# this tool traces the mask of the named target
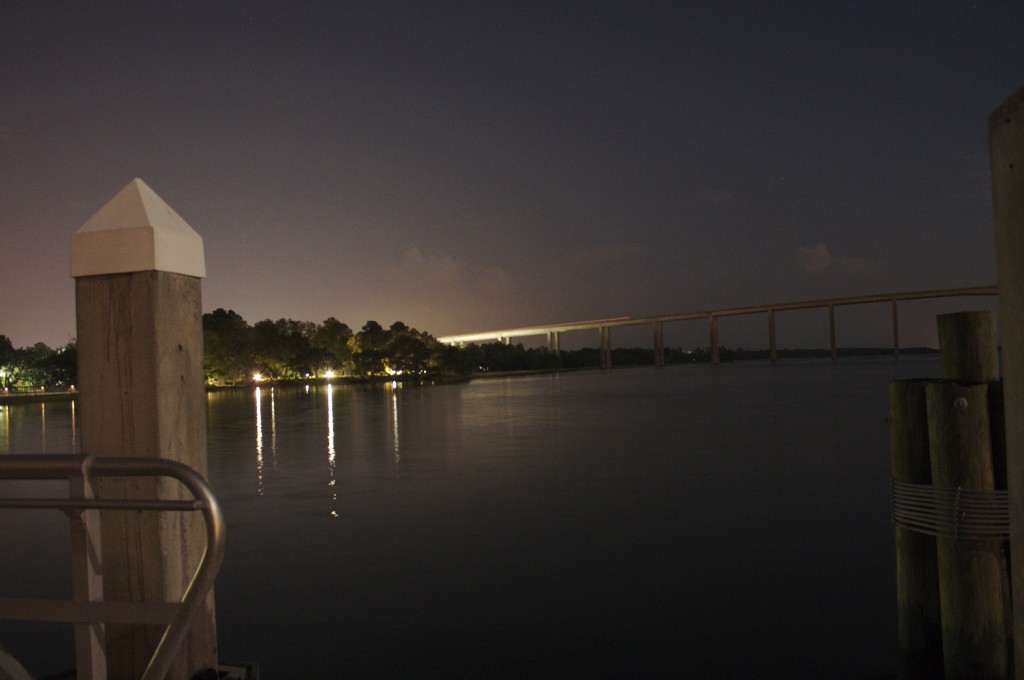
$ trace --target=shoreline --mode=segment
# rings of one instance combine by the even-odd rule
[[[653,364],[624,363],[605,369],[596,366],[560,367],[478,372],[460,376],[388,376],[313,378],[270,380],[229,385],[204,385],[206,393],[262,387],[286,387],[333,384],[342,385],[356,385],[401,383],[424,384],[455,384],[488,379],[558,373],[571,373],[594,370],[610,370],[630,368],[653,367]],[[80,393],[75,391],[0,392],[0,405],[72,401],[76,401]],[[768,363],[767,350],[732,350],[732,356],[723,359],[722,364],[751,363]],[[778,351],[780,361],[818,360],[829,357],[828,350],[787,350]],[[892,350],[880,348],[853,348],[839,351],[839,358],[866,358],[890,355]],[[923,347],[903,348],[900,354],[909,356],[937,354],[938,350]],[[704,360],[685,363],[709,363]],[[674,362],[666,365],[674,365],[679,362]]]
[[[41,391],[22,393],[12,392],[0,392],[0,405],[32,403],[72,401],[76,401],[78,396],[78,391],[55,391],[51,392]]]

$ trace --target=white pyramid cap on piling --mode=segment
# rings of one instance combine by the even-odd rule
[[[143,271],[162,271],[205,278],[205,260],[202,238],[141,179],[135,178],[72,235],[70,265],[71,277],[77,277]]]

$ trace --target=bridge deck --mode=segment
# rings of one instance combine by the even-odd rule
[[[697,311],[642,317],[616,317],[604,319],[511,328],[439,337],[441,343],[456,345],[495,341],[508,342],[511,338],[544,335],[549,337],[549,349],[558,350],[558,334],[571,331],[598,330],[601,338],[602,364],[610,367],[609,329],[613,327],[651,325],[653,329],[657,365],[663,364],[662,324],[669,322],[708,319],[710,323],[712,362],[718,362],[717,318],[722,317],[755,314],[768,314],[770,355],[773,362],[776,358],[774,313],[782,311],[828,308],[830,320],[830,342],[833,360],[836,356],[834,307],[888,302],[892,305],[894,352],[899,356],[899,343],[897,313],[897,303],[901,301],[968,296],[998,296],[998,287],[994,285],[971,287],[866,295]]]

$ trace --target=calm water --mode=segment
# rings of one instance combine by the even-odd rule
[[[895,669],[895,586],[888,481],[887,381],[938,375],[937,360],[884,360],[647,368],[475,381],[463,385],[314,387],[214,393],[209,396],[210,480],[228,515],[228,557],[216,588],[221,659],[257,661],[265,678],[413,677],[656,677],[670,672],[687,677],[892,677]],[[66,566],[52,567],[63,518],[0,519],[4,570],[28,580],[30,589],[64,587]],[[69,451],[78,445],[70,403],[0,407],[0,452]],[[0,640],[48,673],[72,665],[54,643],[70,635],[47,633],[41,650],[39,627],[3,624]],[[55,527],[56,541],[38,537],[46,526]],[[19,593],[7,582],[0,595]]]

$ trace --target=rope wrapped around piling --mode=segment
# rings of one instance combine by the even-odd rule
[[[967,540],[1009,540],[1010,529],[1008,491],[967,489],[960,487],[938,487],[926,484],[903,482],[892,479],[892,507],[893,519],[896,525],[924,534]]]

